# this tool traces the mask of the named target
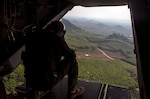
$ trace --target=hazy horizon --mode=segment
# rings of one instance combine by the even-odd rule
[[[89,21],[94,21],[92,22],[96,21],[101,23],[108,24],[120,25],[124,25],[131,28],[132,27],[131,22],[131,20],[123,19],[112,19],[108,18],[110,19],[100,18],[92,18],[84,17],[78,16],[80,17],[72,16],[67,16],[63,17],[64,19],[71,20],[77,20],[77,19],[81,21],[83,21],[83,22],[88,20]]]
[[[127,5],[123,5],[125,6],[113,6],[97,7],[88,7],[76,6],[69,11],[64,17],[69,17],[67,16],[74,17],[84,18],[95,19],[112,19],[112,20],[116,19],[127,20],[131,20],[130,13],[130,11]]]

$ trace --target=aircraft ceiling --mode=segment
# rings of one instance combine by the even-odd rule
[[[67,1],[75,4],[76,5],[84,6],[87,7],[100,6],[114,6],[127,5],[128,4],[127,0],[65,0]]]

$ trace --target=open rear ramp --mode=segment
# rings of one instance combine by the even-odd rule
[[[108,84],[104,84],[96,82],[81,80],[79,80],[78,83],[78,85],[84,86],[85,90],[84,94],[80,96],[77,98],[75,99],[131,99],[129,91],[126,87],[116,86],[110,85]],[[55,86],[51,91],[52,92],[49,92],[43,96],[42,95],[41,99],[66,99],[67,95],[67,78],[65,78]],[[23,86],[18,86],[16,87],[16,91],[18,91],[19,95],[17,96],[8,95],[8,99],[24,99],[25,95],[25,84],[21,85]]]

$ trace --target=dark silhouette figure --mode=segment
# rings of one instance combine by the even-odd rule
[[[67,99],[73,99],[77,96],[83,94],[84,90],[85,89],[81,86],[75,86],[77,85],[78,77],[78,64],[76,60],[76,55],[74,50],[70,49],[65,41],[64,37],[65,33],[64,26],[60,21],[55,21],[50,24],[46,29],[40,30],[35,30],[35,32],[28,33],[26,37],[26,41],[25,45],[26,47],[25,51],[22,55],[23,63],[25,67],[25,75],[27,87],[27,89],[32,89],[28,92],[31,93],[28,97],[34,99],[39,99],[39,92],[42,91],[47,90],[51,90],[57,83],[63,79],[66,74],[68,75],[68,88]]]

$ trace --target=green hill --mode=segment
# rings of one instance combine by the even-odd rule
[[[99,34],[95,34],[87,31],[81,28],[74,25],[67,20],[65,18],[62,22],[66,25],[66,29],[68,29],[65,37],[67,42],[71,48],[72,48],[77,51],[78,50],[88,50],[93,51],[97,49],[98,48],[102,49],[103,51],[107,51],[109,55],[109,53],[113,53],[113,56],[117,56],[118,54],[122,56],[120,59],[121,60],[122,60],[136,66],[136,62],[135,55],[133,52],[134,50],[134,46],[133,41],[129,39],[125,36],[121,34],[117,33],[115,33],[105,36]]]
[[[130,88],[131,88],[135,87],[134,88],[138,87],[137,80],[137,74],[136,67],[133,66],[129,64],[119,60],[110,60],[94,59],[86,59],[84,58],[80,59],[82,58],[78,59],[79,65],[79,78],[91,81],[95,81],[105,83],[113,84],[115,85],[126,86]]]

